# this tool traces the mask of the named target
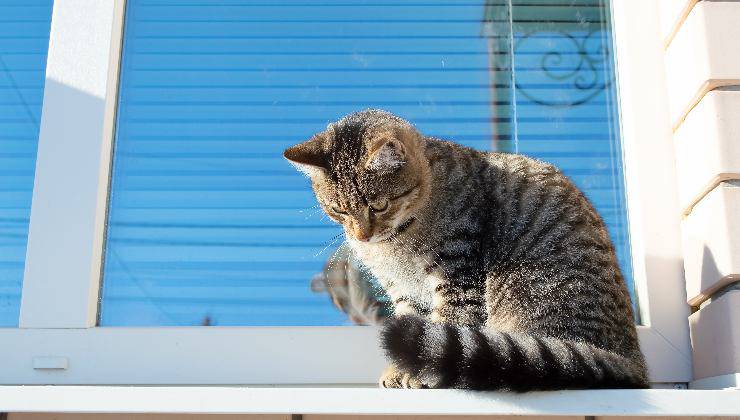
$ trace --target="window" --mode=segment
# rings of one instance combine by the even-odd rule
[[[18,326],[21,291],[33,187],[36,152],[43,95],[51,16],[52,0],[44,1],[24,2],[6,1],[0,4],[0,82],[0,327]]]
[[[631,272],[621,154],[608,7],[603,0],[572,7],[561,3],[512,6],[476,1],[459,4],[442,2],[418,3],[295,2],[271,5],[245,2],[214,3],[129,0],[126,13],[100,325],[341,325],[349,322],[324,294],[313,292],[309,285],[341,242],[341,228],[329,222],[316,207],[308,182],[282,159],[281,151],[321,130],[328,122],[364,107],[384,108],[411,120],[425,133],[486,150],[517,151],[557,164],[581,186],[603,214],[613,234],[631,291]]]
[[[373,383],[384,364],[373,327],[352,326],[324,295],[312,293],[308,277],[321,269],[326,257],[314,257],[338,229],[318,220],[309,227],[297,209],[314,205],[307,183],[274,155],[345,113],[365,105],[388,108],[416,122],[423,131],[483,148],[526,151],[563,165],[609,215],[613,235],[626,248],[621,260],[630,261],[642,318],[639,333],[655,382],[683,382],[691,378],[677,225],[679,216],[671,161],[654,156],[672,155],[656,6],[614,1],[611,20],[605,2],[522,2],[474,1],[451,5],[443,1],[368,3],[331,1],[279,5],[236,1],[136,0],[109,2],[84,0],[79,4],[58,3],[54,9],[20,317],[20,329],[0,329],[1,338],[13,345],[0,347],[4,383],[239,384]],[[582,104],[551,103],[582,92],[563,93],[562,83],[553,83],[528,60],[544,51],[563,51],[562,33],[585,40],[602,89]],[[29,357],[51,355],[68,358],[70,368],[53,372],[29,367]],[[538,136],[562,130],[587,139],[578,144],[555,141],[562,153],[554,154]],[[566,60],[578,54],[563,55],[555,74],[577,67]],[[616,77],[612,70],[610,20],[614,24]],[[541,12],[551,22],[537,27]],[[618,96],[622,115],[615,117]]]

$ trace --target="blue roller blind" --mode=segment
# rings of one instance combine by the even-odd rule
[[[100,325],[341,325],[349,322],[324,293],[311,291],[311,277],[320,271],[338,244],[334,238],[342,231],[319,213],[308,182],[281,158],[282,149],[305,139],[345,113],[369,107],[385,108],[414,122],[423,132],[487,150],[524,147],[523,130],[537,130],[543,141],[549,133],[559,139],[586,137],[601,129],[589,123],[562,125],[559,112],[542,107],[535,116],[511,113],[518,103],[500,93],[517,91],[511,69],[498,68],[498,57],[510,57],[510,52],[498,49],[497,41],[510,39],[510,28],[490,25],[501,4],[472,1],[453,3],[438,0],[379,2],[341,0],[272,2],[226,0],[128,0],[127,7]],[[616,115],[605,106],[593,108],[594,118],[616,124]],[[538,143],[542,153],[568,153],[557,140],[550,145]],[[618,134],[597,137],[618,155]],[[565,15],[579,13],[580,6],[562,9]],[[592,1],[588,7],[603,12],[604,5]],[[612,176],[621,178],[621,165]],[[590,180],[585,171],[580,183]]]
[[[52,1],[27,0],[23,1],[3,0],[0,4],[0,326],[18,326],[21,290],[27,241],[28,227],[35,168],[36,153],[42,104],[52,8]]]

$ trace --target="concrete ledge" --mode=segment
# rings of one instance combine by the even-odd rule
[[[740,373],[733,373],[735,374],[730,374],[711,377],[700,379],[693,381],[689,384],[689,389],[696,389],[700,390],[705,389],[710,389],[714,390],[723,389],[733,389],[740,392]]]
[[[0,411],[9,412],[146,413],[247,414],[319,414],[514,415],[679,415],[683,416],[740,415],[740,392],[725,390],[702,391],[694,390],[600,390],[541,392],[522,394],[494,392],[472,392],[453,390],[385,390],[374,388],[327,387],[323,388],[205,387],[39,386],[0,386]]]

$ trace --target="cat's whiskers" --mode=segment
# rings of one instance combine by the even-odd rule
[[[342,247],[348,246],[346,242],[344,242],[338,247],[337,252],[334,252],[330,258],[327,266],[329,270],[335,269],[334,268],[339,260],[338,254]],[[350,252],[352,252],[352,250],[350,247]]]
[[[336,243],[339,238],[345,236],[344,231],[341,232],[330,239],[328,241],[329,243],[320,251],[316,254],[315,253],[314,258],[318,257],[330,247]]]
[[[305,214],[304,221],[315,216],[322,211],[319,204],[303,209],[299,209],[298,212],[302,214]]]
[[[297,210],[301,213],[302,213],[309,210],[314,210],[320,207],[320,205],[318,204],[314,204],[316,205],[311,206],[301,209]]]

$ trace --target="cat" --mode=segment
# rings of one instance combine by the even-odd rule
[[[315,293],[328,293],[335,307],[347,315],[348,319],[355,325],[380,325],[391,315],[390,303],[373,276],[354,259],[348,246],[342,244],[329,258],[322,271],[313,276],[310,283],[310,290]]]
[[[381,344],[391,362],[378,383],[385,388],[449,388],[522,391],[576,388],[643,388],[648,386],[646,365],[639,347],[630,299],[604,222],[581,191],[557,167],[522,155],[480,151],[451,142],[422,135],[410,122],[382,110],[365,110],[345,116],[308,140],[285,150],[284,157],[310,178],[317,201],[331,219],[343,225],[347,241],[360,261],[371,270],[392,299],[394,312],[381,329]]]

